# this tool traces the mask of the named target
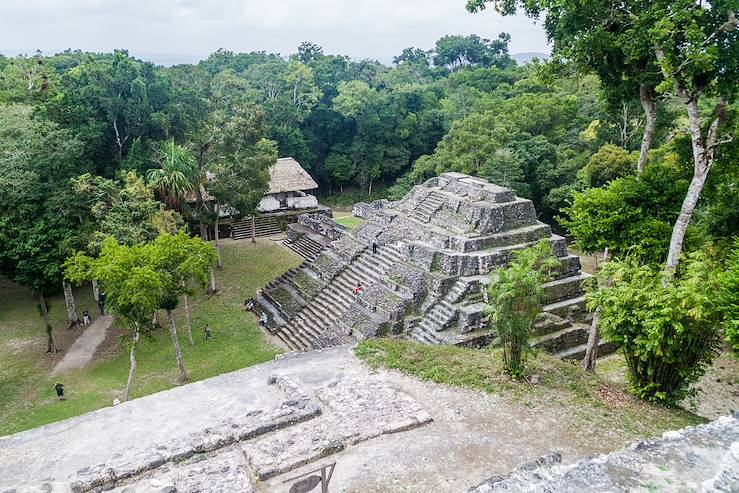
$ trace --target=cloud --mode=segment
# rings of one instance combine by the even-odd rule
[[[15,50],[33,51],[37,48],[47,51],[75,48],[104,52],[115,48],[128,48],[131,52],[185,57],[189,62],[222,47],[236,51],[260,50],[285,53],[293,52],[301,41],[309,40],[321,44],[327,52],[342,53],[359,58],[368,57],[388,61],[405,47],[412,46],[430,49],[438,38],[445,34],[477,34],[491,39],[504,31],[512,34],[511,52],[548,51],[542,29],[529,19],[517,16],[503,18],[490,9],[479,14],[468,14],[464,8],[464,0],[134,0],[124,2],[114,0],[3,0],[0,4],[0,46]]]

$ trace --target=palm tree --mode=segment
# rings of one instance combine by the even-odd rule
[[[147,176],[150,184],[160,191],[164,197],[167,204],[176,211],[182,212],[182,200],[187,192],[191,191],[200,185],[201,177],[194,155],[187,149],[171,140],[162,145],[159,154],[159,161],[161,168],[152,169],[148,171]]]

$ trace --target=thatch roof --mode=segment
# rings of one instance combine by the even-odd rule
[[[318,184],[313,179],[301,166],[293,157],[278,158],[278,160],[269,168],[270,180],[269,189],[266,194],[280,193],[284,192],[310,190],[318,188]],[[201,184],[200,187],[202,197],[205,202],[209,202],[215,200],[208,192],[206,187]],[[187,202],[192,203],[196,201],[196,192],[193,190],[185,193],[185,198]],[[216,176],[209,171],[206,171],[206,183],[212,181]]]
[[[318,188],[318,184],[313,179],[301,166],[293,157],[286,157],[277,159],[275,164],[271,166],[269,170],[270,176],[269,194],[296,191],[310,190]]]

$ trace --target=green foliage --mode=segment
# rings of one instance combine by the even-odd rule
[[[152,187],[159,190],[168,205],[174,209],[181,212],[183,208],[183,202],[187,193],[192,191],[202,183],[202,176],[197,167],[195,156],[187,149],[171,140],[163,144],[159,153],[159,161],[161,168],[150,169],[147,174],[147,178]]]
[[[87,250],[92,253],[98,253],[105,239],[111,235],[121,244],[132,245],[153,240],[161,232],[174,233],[182,226],[182,219],[180,215],[164,209],[164,204],[155,200],[153,191],[145,183],[143,179],[134,172],[128,172],[123,175],[122,183],[87,173],[72,180],[74,193],[73,199],[89,211],[89,223],[84,226],[86,231],[92,231],[86,243]]]
[[[720,344],[719,328],[725,308],[716,302],[716,296],[720,291],[720,284],[715,268],[703,254],[693,254],[683,263],[682,273],[670,283],[665,283],[664,274],[659,267],[641,266],[633,261],[612,261],[605,264],[599,275],[601,282],[587,293],[587,300],[589,308],[602,307],[601,330],[605,338],[618,344],[627,362],[632,391],[638,397],[649,400],[675,403],[689,393],[689,386],[703,374],[713,359]],[[607,287],[605,279],[610,279],[613,283]]]
[[[495,66],[502,68],[510,65],[512,61],[508,54],[508,44],[510,40],[510,35],[506,33],[501,33],[497,40],[491,41],[475,35],[464,36],[454,35],[448,35],[441,38],[436,42],[435,53],[433,60],[435,65],[448,67],[452,69],[458,69],[468,66],[479,66],[486,67]]]
[[[0,274],[25,287],[48,294],[61,285],[60,266],[68,254],[78,248],[84,239],[80,236],[77,205],[68,201],[70,190],[69,179],[87,170],[86,164],[78,162],[81,144],[70,132],[47,120],[32,116],[32,109],[24,105],[6,105],[0,111],[0,228]]]
[[[490,323],[502,346],[504,363],[508,372],[515,376],[523,376],[525,372],[524,363],[525,355],[529,349],[529,338],[534,321],[541,310],[544,294],[543,283],[551,277],[553,269],[559,266],[559,261],[552,254],[551,244],[547,241],[542,241],[535,246],[515,252],[515,258],[505,268],[497,269],[491,276],[491,282],[488,289],[489,302],[484,311],[490,318]]]
[[[718,303],[725,311],[724,326],[726,338],[731,345],[735,353],[739,353],[739,238],[735,239],[733,248],[719,277],[721,288]]]
[[[638,158],[638,154],[628,152],[623,148],[610,144],[606,144],[591,156],[584,170],[587,185],[591,187],[600,187],[617,178],[635,174]]]
[[[193,285],[206,286],[210,271],[217,263],[217,255],[214,248],[199,238],[192,238],[183,231],[175,235],[162,233],[153,242],[122,246],[113,236],[104,241],[99,255],[96,259],[78,252],[65,263],[65,277],[78,284],[96,279],[107,295],[107,301],[113,310],[129,319],[140,321],[151,320],[154,310],[161,308],[174,308],[178,294],[192,294]]]
[[[662,263],[666,255],[672,226],[678,215],[687,186],[683,173],[665,165],[654,164],[647,167],[641,175],[616,179],[601,188],[593,188],[575,193],[572,205],[562,211],[567,215],[559,221],[572,233],[577,248],[588,253],[603,251],[607,246],[614,257],[622,258],[626,256],[654,265]]]

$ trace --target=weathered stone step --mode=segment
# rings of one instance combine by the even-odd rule
[[[584,295],[572,298],[545,305],[542,310],[544,312],[551,313],[554,315],[561,317],[567,317],[572,310],[579,310],[583,311],[586,309],[585,296]]]
[[[581,273],[576,275],[552,281],[544,284],[544,289],[547,302],[548,305],[555,303],[562,300],[579,297],[582,295],[583,291],[582,283],[592,277],[589,273]]]
[[[588,338],[589,327],[583,324],[576,323],[564,329],[532,340],[532,346],[538,349],[542,349],[552,353],[555,353],[576,346],[586,343]]]
[[[587,349],[587,340],[586,343],[559,351],[553,354],[557,358],[570,360],[582,360],[585,356]],[[618,347],[615,343],[608,342],[601,339],[598,346],[598,352],[597,354],[598,358],[611,354],[617,351]]]

